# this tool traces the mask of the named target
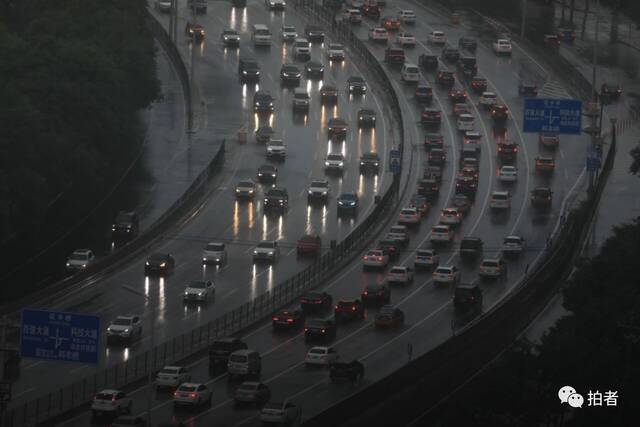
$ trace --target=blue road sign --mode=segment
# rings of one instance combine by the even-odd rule
[[[581,134],[582,130],[581,120],[582,116],[582,102],[579,100],[564,100],[533,98],[527,98],[525,101],[523,127],[523,132],[535,133],[548,132],[562,134]]]
[[[400,173],[401,171],[401,154],[400,150],[395,149],[391,149],[393,150],[390,150],[389,159],[389,168],[390,172],[395,173]]]
[[[587,157],[586,160],[586,167],[587,171],[593,172],[599,170],[601,167],[601,161],[599,158],[595,157]]]
[[[100,338],[100,320],[98,316],[72,313],[27,309],[23,309],[21,327],[21,353],[22,357],[59,361],[97,364]]]

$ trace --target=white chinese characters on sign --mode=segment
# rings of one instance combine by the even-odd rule
[[[618,392],[610,390],[604,393],[603,393],[598,390],[595,391],[589,390],[587,397],[587,407],[601,407],[604,405],[611,407],[612,406],[617,406]],[[560,388],[558,392],[558,396],[562,404],[565,403],[574,408],[582,408],[585,400],[581,394],[577,393],[575,388],[567,385]]]

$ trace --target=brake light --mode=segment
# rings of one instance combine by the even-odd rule
[[[368,291],[364,291],[363,294],[364,296],[368,296]]]
[[[179,395],[178,391],[175,391],[174,393],[174,397],[178,397]]]
[[[194,399],[197,398],[197,393],[190,393],[190,398]]]
[[[356,309],[356,308],[354,305],[352,308],[352,311],[355,311]]]
[[[325,329],[321,329],[321,333],[324,334],[325,333]]]
[[[377,258],[378,261],[382,261],[383,259],[383,257],[379,256]]]
[[[337,304],[335,307],[335,310],[340,310],[340,308]]]
[[[305,327],[304,330],[306,333],[308,330],[308,328]]]
[[[275,316],[273,317],[272,318],[273,321],[278,321],[279,319],[279,318]]]
[[[288,318],[287,321],[287,323],[293,323],[294,319],[290,318]]]

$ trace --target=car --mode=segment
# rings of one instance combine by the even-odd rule
[[[171,11],[172,5],[173,4],[171,0],[155,0],[154,6],[157,11],[164,13],[168,13]]]
[[[483,92],[479,98],[478,102],[480,106],[484,107],[486,109],[490,109],[497,104],[498,100],[497,95],[493,92]]]
[[[298,38],[298,34],[296,29],[295,26],[289,25],[283,25],[281,29],[281,33],[282,39],[285,43],[287,42],[291,42]]]
[[[460,177],[469,177],[473,178],[476,182],[477,183],[479,179],[479,172],[477,168],[473,167],[463,166],[459,171],[457,176]]]
[[[221,39],[225,47],[238,47],[240,44],[240,35],[237,31],[230,29],[225,29],[221,34]]]
[[[417,84],[421,79],[420,70],[416,65],[405,62],[402,68],[400,73],[402,81],[406,83]]]
[[[343,17],[344,21],[348,22],[352,24],[360,24],[362,21],[362,15],[360,10],[355,8],[349,8],[344,12]]]
[[[69,271],[76,271],[84,269],[94,262],[96,258],[92,250],[88,249],[77,249],[67,258],[66,265],[66,269]]]
[[[424,108],[421,113],[421,124],[428,126],[438,126],[441,124],[442,116],[441,111],[436,108]]]
[[[301,298],[300,301],[301,308],[306,312],[309,312],[326,310],[332,307],[332,296],[325,292],[321,292],[313,291],[305,293]]]
[[[274,183],[277,179],[277,175],[278,171],[276,167],[268,164],[260,165],[257,173],[258,181],[263,182],[267,182]]]
[[[270,29],[267,25],[263,24],[254,24],[252,28],[252,35],[251,37],[255,47],[258,48],[264,47],[269,48],[271,45],[272,35]]]
[[[280,249],[277,241],[269,240],[261,240],[254,249],[253,254],[253,262],[264,260],[272,262],[276,261],[280,254]]]
[[[525,241],[522,237],[515,235],[509,235],[504,238],[501,248],[502,253],[506,255],[511,255],[516,256],[520,254],[524,251]]]
[[[530,198],[532,206],[539,208],[547,208],[551,206],[552,202],[552,195],[553,193],[550,188],[546,187],[538,187],[533,189],[531,193],[531,198]]]
[[[453,88],[449,91],[448,96],[450,102],[455,105],[457,104],[461,104],[466,103],[468,97],[467,93],[464,89],[457,87],[459,88]]]
[[[287,153],[286,146],[282,139],[271,139],[266,145],[265,149],[266,151],[266,158],[270,160],[274,159],[279,160],[284,160],[286,157],[286,151]]]
[[[399,242],[403,247],[407,245],[410,239],[407,227],[403,225],[393,225],[390,229],[389,233],[387,234],[387,238],[395,240]]]
[[[455,266],[447,266],[439,265],[434,271],[432,277],[434,283],[443,284],[447,284],[456,285],[459,281],[459,269]]]
[[[444,224],[452,226],[455,226],[460,224],[462,220],[462,216],[458,209],[454,207],[450,207],[442,210],[439,220],[439,224]]]
[[[411,197],[408,207],[416,208],[422,217],[426,216],[429,210],[430,206],[427,197],[417,194]]]
[[[427,133],[424,137],[424,146],[427,151],[430,151],[434,149],[438,149],[442,150],[444,147],[444,138],[442,134],[434,133]]]
[[[358,94],[362,95],[366,93],[367,89],[367,85],[365,80],[361,77],[357,76],[350,76],[347,81],[347,86],[349,94]]]
[[[417,42],[416,43],[416,38],[412,33],[406,32],[399,32],[396,39],[398,44],[399,44],[403,47],[415,47]]]
[[[146,421],[143,417],[130,415],[120,415],[109,425],[112,427],[146,427],[147,425]]]
[[[206,384],[186,382],[180,385],[173,394],[173,402],[174,406],[188,405],[195,407],[206,403],[211,404],[212,394],[211,390]]]
[[[427,39],[428,43],[436,45],[445,45],[446,43],[446,37],[444,32],[440,31],[434,31],[436,30],[429,32]]]
[[[345,158],[343,154],[339,152],[335,153],[329,153],[325,159],[325,170],[328,172],[335,172],[342,173],[344,168],[344,164]]]
[[[260,67],[258,63],[255,59],[251,58],[240,58],[238,65],[238,74],[241,82],[254,81],[259,81],[260,75]]]
[[[363,153],[360,158],[360,173],[372,172],[376,174],[379,172],[380,158],[378,154],[374,152],[370,152],[366,153]]]
[[[470,85],[473,92],[479,94],[486,92],[488,86],[488,82],[486,78],[478,76],[476,76],[471,79]]]
[[[124,240],[130,240],[138,234],[139,228],[139,218],[136,212],[132,211],[119,211],[111,228],[111,233],[113,241]]]
[[[498,55],[504,55],[511,56],[512,52],[512,45],[510,40],[506,39],[498,39],[492,43],[492,48],[495,54]]]
[[[405,284],[413,282],[414,274],[412,269],[408,267],[404,266],[393,266],[389,271],[387,275],[387,282],[390,284],[394,283]]]
[[[295,328],[301,327],[304,323],[305,319],[304,311],[300,308],[296,308],[292,309],[286,309],[280,310],[272,315],[272,326],[274,331],[285,329],[289,330]]]
[[[403,65],[406,57],[403,47],[388,47],[385,51],[384,59],[388,64],[399,65]]]
[[[416,250],[416,253],[414,259],[414,266],[415,270],[424,269],[432,269],[439,265],[439,255],[435,249],[425,249],[421,248]]]
[[[298,256],[316,256],[320,254],[322,247],[321,238],[319,235],[309,234],[305,234],[297,241],[296,246],[296,252]]]
[[[254,95],[253,101],[254,105],[254,111],[257,113],[272,113],[274,110],[274,100],[269,91],[259,90]]]
[[[470,236],[466,236],[461,239],[459,250],[460,255],[461,259],[465,260],[472,260],[477,258],[483,251],[483,241],[478,237]]]
[[[354,382],[361,381],[364,376],[364,367],[362,363],[357,360],[354,360],[350,362],[344,362],[338,361],[331,364],[330,369],[330,378],[331,382],[336,382],[342,380],[348,380]]]
[[[544,39],[543,40],[545,44],[546,45],[552,48],[557,49],[560,47],[561,42],[559,37],[555,34],[546,34],[548,35],[544,35]]]
[[[391,295],[389,287],[384,283],[373,283],[367,285],[364,289],[361,294],[361,299],[364,304],[374,303],[378,304],[383,303],[389,303]]]
[[[466,131],[463,138],[463,146],[473,148],[477,152],[481,151],[481,146],[482,134],[478,132],[474,131]]]
[[[365,108],[359,110],[357,114],[358,118],[358,128],[375,128],[376,124],[376,114],[374,110],[369,108]]]
[[[186,302],[204,302],[211,298],[215,297],[215,287],[212,281],[198,280],[200,281],[192,281],[187,284],[184,292],[183,299]]]
[[[507,191],[492,191],[489,202],[489,207],[493,210],[506,210],[511,208],[511,194]]]
[[[324,66],[320,62],[314,61],[310,61],[305,64],[305,71],[307,76],[311,79],[318,80],[322,80],[324,76]],[[305,88],[305,92],[308,97],[308,93]]]
[[[458,49],[453,47],[446,47],[442,50],[441,55],[441,59],[447,62],[452,63],[457,63],[460,58],[460,53]]]
[[[494,258],[487,258],[483,259],[479,267],[479,276],[485,278],[496,278],[501,277],[507,273],[507,266],[503,259],[499,257]]]
[[[601,86],[600,95],[606,99],[604,100],[611,100],[615,101],[619,99],[623,92],[621,85],[617,84],[607,83],[603,83]]]
[[[446,162],[446,152],[442,149],[438,149],[434,148],[429,151],[428,157],[428,161],[429,165],[443,166]]]
[[[457,66],[458,70],[462,73],[464,77],[468,78],[472,78],[477,74],[478,68],[476,58],[471,56],[461,56],[457,62]]]
[[[462,132],[473,131],[475,126],[475,119],[473,115],[469,114],[460,114],[457,119],[457,131]]]
[[[175,266],[175,260],[172,254],[166,253],[155,253],[148,257],[145,263],[144,271],[145,275],[157,274],[161,276],[172,273]]]
[[[308,92],[306,88],[295,88],[292,103],[294,113],[298,111],[307,112],[309,111],[310,101],[310,97]]]
[[[256,143],[261,143],[265,144],[269,142],[273,134],[275,133],[272,127],[268,125],[264,125],[260,126],[256,129],[255,134]]]
[[[321,319],[317,318],[307,319],[304,327],[305,339],[305,343],[311,342],[313,340],[330,340],[336,338],[336,322],[331,318]]]
[[[255,195],[256,190],[256,186],[254,182],[249,179],[239,181],[235,188],[235,195],[237,199],[241,199],[245,198],[249,199],[253,199]]]
[[[338,99],[338,92],[337,88],[333,86],[327,85],[328,86],[323,86],[320,92],[321,104],[333,104],[337,103]]]
[[[535,169],[537,173],[546,174],[550,174],[554,172],[555,166],[555,162],[554,158],[550,157],[543,156],[535,157]]]
[[[209,367],[212,369],[222,365],[226,368],[228,361],[230,355],[236,351],[240,350],[244,350],[248,348],[246,343],[236,337],[226,337],[217,339],[213,342],[209,348]]]
[[[312,42],[322,43],[324,42],[325,34],[324,30],[320,26],[316,25],[306,25],[304,31],[307,39]]]
[[[374,42],[387,43],[389,38],[389,37],[388,33],[386,29],[381,27],[375,27],[370,30],[368,34],[368,39]]]
[[[254,381],[243,381],[234,392],[234,400],[236,404],[241,403],[263,403],[269,401],[271,397],[271,392],[269,386],[263,383]]]
[[[105,389],[95,394],[90,407],[93,417],[104,414],[112,414],[117,415],[125,413],[130,415],[132,411],[133,400],[126,395],[126,393],[120,390],[110,389]]]
[[[503,165],[499,170],[498,175],[498,179],[502,182],[508,183],[517,181],[517,167],[510,165]]]
[[[441,224],[437,224],[432,226],[430,240],[433,243],[448,243],[452,241],[453,237],[453,230],[447,225]]]
[[[399,241],[392,237],[387,234],[385,237],[378,242],[376,249],[381,250],[389,255],[389,260],[394,260],[398,258],[402,249],[403,244]]]
[[[140,338],[142,334],[142,321],[139,315],[129,315],[127,316],[118,316],[111,322],[107,328],[107,343],[118,340],[125,341],[130,344],[135,338]]]
[[[453,304],[456,311],[463,312],[475,309],[481,309],[483,297],[481,288],[476,283],[459,283],[454,290]]]
[[[501,162],[506,163],[512,163],[516,161],[518,150],[518,144],[514,141],[506,140],[508,141],[502,141],[497,143],[497,152],[498,158]]]
[[[414,97],[418,102],[428,104],[432,103],[433,97],[433,89],[429,86],[425,84],[421,84],[419,83],[414,93]]]
[[[550,149],[556,149],[559,145],[559,136],[558,134],[550,133],[540,133],[539,136],[539,143],[544,147]]]
[[[292,49],[293,55],[295,59],[306,59],[310,58],[311,54],[310,44],[308,40],[302,37],[298,37],[293,41]]]
[[[274,11],[281,11],[285,10],[286,3],[285,0],[265,0],[265,4],[268,8],[269,10]]]
[[[406,24],[414,24],[416,20],[416,15],[414,11],[409,9],[404,9],[399,12],[398,17],[399,20]]]
[[[260,410],[260,419],[263,424],[292,425],[291,426],[300,424],[302,416],[300,407],[291,402],[269,402]]]
[[[439,196],[439,192],[440,186],[437,179],[433,177],[429,177],[431,178],[422,179],[418,181],[417,192],[418,195],[424,196],[427,200],[432,201]]]
[[[367,251],[363,258],[363,269],[372,268],[384,268],[388,265],[389,261],[389,255],[385,251],[377,249]]]
[[[538,89],[537,87],[538,86],[533,83],[524,81],[520,81],[518,87],[518,93],[521,95],[536,97],[538,93]]]
[[[338,138],[342,138],[342,139],[346,138],[348,127],[347,123],[343,119],[339,118],[330,118],[327,125],[328,131],[328,139]]]
[[[337,199],[338,215],[347,214],[356,214],[359,204],[359,199],[356,193],[342,193]]]
[[[463,36],[458,39],[458,46],[460,49],[464,49],[471,52],[475,52],[477,49],[477,40],[474,38],[467,36]]]
[[[343,299],[338,301],[334,308],[334,316],[337,321],[351,321],[357,319],[364,319],[364,307],[362,303],[359,299]]]
[[[301,71],[296,65],[292,64],[283,64],[281,68],[280,75],[281,83],[286,85],[287,84],[292,84],[297,85],[300,83],[301,75]]]
[[[437,72],[436,80],[437,84],[441,87],[446,88],[452,88],[455,83],[455,75],[452,71],[446,70],[441,70]]]
[[[189,41],[194,41],[198,43],[202,42],[205,37],[205,31],[204,27],[200,24],[194,23],[187,21],[185,29],[185,32],[187,36]]]
[[[401,209],[398,217],[398,223],[405,225],[414,226],[419,224],[421,219],[420,215],[415,207],[406,207]]]
[[[328,59],[331,61],[338,62],[344,61],[345,57],[345,53],[344,46],[338,43],[330,43],[327,50]]]
[[[460,115],[465,114],[472,115],[472,110],[469,104],[465,101],[461,102],[459,102],[453,103],[452,112],[455,117],[459,119]],[[466,132],[470,132],[472,131],[468,131]]]
[[[380,6],[374,1],[366,2],[359,8],[363,16],[367,17],[376,21],[380,19]]]
[[[427,71],[433,71],[437,70],[439,64],[437,56],[430,54],[421,54],[419,57],[419,65],[424,69]]]
[[[228,379],[231,380],[236,377],[245,378],[252,376],[253,377],[259,377],[262,369],[261,357],[258,351],[248,349],[244,349],[235,351],[229,355],[227,366]]]
[[[494,104],[491,108],[491,116],[495,124],[499,124],[504,123],[508,119],[509,111],[507,106],[503,104]]]
[[[382,18],[380,23],[381,27],[382,27],[388,31],[396,31],[400,30],[401,26],[401,20],[396,17],[391,16],[387,16]]]
[[[472,200],[475,200],[475,196],[477,191],[478,185],[477,181],[472,177],[459,175],[456,179],[455,186],[455,190],[456,194],[462,194],[466,196]]]
[[[189,0],[188,3],[188,8],[194,11],[195,13],[199,14],[206,13],[207,11],[207,1],[205,0]]]
[[[177,388],[180,384],[192,381],[191,380],[191,372],[187,368],[179,366],[164,366],[158,373],[155,380],[156,388],[160,389],[163,388]]]
[[[309,186],[307,199],[308,203],[312,203],[316,201],[319,201],[325,204],[329,201],[328,200],[330,190],[328,181],[323,179],[324,180],[313,180]]]
[[[400,309],[391,305],[384,305],[380,310],[375,316],[374,324],[376,328],[397,327],[404,325],[404,312]]]

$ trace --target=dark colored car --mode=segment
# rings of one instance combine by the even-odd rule
[[[378,154],[374,152],[370,152],[366,153],[363,153],[360,158],[360,172],[363,173],[369,171],[371,171],[375,173],[379,173],[380,158]]]
[[[497,150],[498,158],[503,162],[515,162],[517,156],[518,148],[518,144],[513,141],[504,141],[497,144]]]
[[[399,47],[390,47],[385,50],[385,62],[392,64],[396,64],[400,65],[404,64],[405,60],[405,53],[403,49]]]
[[[334,309],[334,315],[336,320],[345,321],[349,321],[357,319],[364,319],[364,307],[362,303],[359,299],[354,299],[352,300],[340,300],[336,305]]]
[[[316,256],[320,254],[322,246],[321,243],[321,239],[319,235],[306,234],[298,240],[296,245],[297,255],[302,256],[309,255]]]
[[[281,80],[282,84],[291,84],[298,85],[300,81],[301,77],[301,71],[296,65],[292,64],[283,64],[281,68],[280,75]]]
[[[139,219],[137,213],[133,212],[119,211],[111,228],[112,238],[114,240],[129,240],[133,238],[138,234],[139,228]]]
[[[424,108],[421,114],[421,124],[429,126],[439,126],[441,123],[441,117],[442,115],[440,110],[435,108]]]
[[[205,37],[205,32],[204,27],[200,24],[193,24],[187,20],[185,31],[186,35],[189,37],[189,41],[196,40],[194,41],[199,43],[203,41]]]
[[[324,30],[320,26],[314,25],[307,25],[304,30],[307,39],[311,42],[317,42],[321,43],[324,42],[325,34]]]
[[[552,202],[552,195],[553,193],[550,188],[546,187],[538,187],[531,191],[531,202],[534,207],[546,208],[551,206]]]
[[[504,123],[508,119],[509,111],[507,106],[503,104],[497,104],[491,107],[491,116],[495,124],[496,123]]]
[[[323,86],[320,92],[321,100],[321,104],[333,104],[337,103],[338,99],[338,89],[333,86]]]
[[[419,57],[419,66],[426,70],[427,71],[434,71],[438,69],[439,62],[437,56],[430,54],[421,54]]]
[[[300,302],[302,308],[305,312],[310,311],[326,310],[332,306],[332,296],[325,292],[308,292],[301,297]]]
[[[336,362],[331,364],[330,371],[330,378],[332,382],[343,380],[348,380],[354,382],[362,380],[364,376],[364,367],[362,363],[357,360],[354,360],[350,362]]]
[[[260,67],[258,63],[255,59],[249,58],[240,58],[238,65],[238,74],[242,82],[249,81],[259,81],[260,77]]]
[[[322,79],[324,75],[324,65],[318,62],[314,61],[310,61],[305,64],[305,68],[306,74],[309,78],[316,79]]]
[[[257,175],[259,182],[275,182],[277,179],[277,169],[274,165],[265,164],[260,166],[259,166]]]
[[[474,77],[477,73],[478,69],[477,62],[475,57],[467,56],[462,56],[458,61],[457,65],[458,71],[462,73],[466,78]]]
[[[417,193],[423,196],[432,201],[434,199],[438,197],[439,193],[440,186],[438,182],[435,178],[426,178],[428,179],[423,179],[418,182]]]
[[[421,103],[430,104],[433,99],[433,90],[431,87],[424,84],[419,84],[416,88],[414,95],[415,99]]]
[[[156,274],[161,275],[170,274],[173,270],[175,266],[175,261],[172,255],[168,253],[155,253],[148,257],[146,261],[144,271],[145,275]]]
[[[358,197],[356,193],[342,193],[337,199],[338,215],[347,214],[355,214],[357,211],[359,203]]]
[[[437,182],[441,182],[442,180],[442,168],[441,166],[433,165],[428,165],[424,167],[423,176],[423,178],[427,179],[428,178],[433,178],[437,180]]]
[[[543,40],[546,45],[552,48],[557,49],[560,47],[561,43],[560,37],[557,36],[559,35],[553,34],[551,35],[545,35]]]
[[[242,8],[246,7],[246,0],[232,0],[231,2],[233,7],[237,7]]]
[[[360,9],[362,15],[366,17],[377,21],[380,17],[380,9],[378,5],[376,4],[367,3],[367,4],[362,5]]]
[[[457,209],[460,213],[464,215],[470,211],[471,205],[471,201],[466,195],[462,194],[456,194],[452,197],[451,206]]]
[[[378,250],[381,250],[388,254],[390,260],[398,259],[401,251],[401,243],[394,239],[390,239],[384,238],[378,242],[377,247]]]
[[[480,94],[486,91],[488,86],[488,82],[487,82],[486,78],[476,76],[472,78],[471,83],[471,87],[474,92],[478,94]]]
[[[440,166],[444,165],[446,161],[446,153],[444,150],[440,149],[431,149],[428,155],[428,159],[429,165],[433,165]]]
[[[271,137],[274,133],[274,129],[270,126],[259,126],[255,133],[256,141],[258,143],[267,143],[270,141]]]
[[[518,89],[519,94],[522,95],[535,97],[538,93],[538,86],[533,83],[521,81],[519,84]]]
[[[478,257],[482,253],[483,249],[483,242],[479,237],[466,236],[461,240],[459,252],[462,259],[467,260],[474,259]]]
[[[378,284],[375,283],[367,285],[361,294],[361,299],[363,304],[374,303],[378,304],[383,303],[389,303],[390,299],[390,290],[388,286],[384,283]]]
[[[287,309],[276,312],[272,317],[272,325],[274,330],[289,329],[297,328],[303,325],[305,320],[305,316],[302,309],[292,309],[290,310]]]
[[[375,128],[376,124],[376,112],[372,109],[360,109],[358,112],[358,126],[361,128]]]
[[[404,322],[404,313],[399,308],[389,305],[384,305],[376,315],[374,323],[376,327],[380,328],[383,327],[396,327],[401,326]]]
[[[264,203],[264,209],[267,210],[273,209],[278,210],[282,210],[288,208],[288,191],[284,188],[279,188],[278,187],[269,189],[265,194]]]
[[[348,90],[350,94],[366,94],[367,88],[366,81],[362,77],[356,76],[352,76],[348,78],[347,83]]]
[[[621,86],[618,84],[603,83],[601,87],[601,96],[606,97],[610,100],[618,100],[621,95],[623,91]]]
[[[436,80],[439,86],[443,87],[444,88],[451,88],[454,86],[455,82],[455,76],[453,72],[452,71],[444,70],[440,70],[437,75]]]
[[[454,309],[458,311],[467,311],[471,309],[481,309],[483,297],[481,288],[477,284],[469,283],[460,283],[455,287],[453,301]]]
[[[464,49],[471,52],[475,52],[477,48],[477,40],[471,37],[465,36],[464,36],[460,38],[459,37],[458,44],[459,49]]]
[[[467,93],[464,89],[458,88],[452,88],[449,92],[448,96],[451,103],[455,104],[462,103],[466,103],[467,97]]]
[[[337,330],[335,322],[333,319],[311,319],[306,322],[304,329],[305,335],[305,344],[315,339],[320,339],[324,340],[329,339],[334,339],[336,335]]]
[[[453,63],[457,62],[460,58],[460,53],[458,49],[456,48],[449,47],[445,47],[442,51],[441,55],[441,59],[442,59],[448,62]]]
[[[342,138],[346,138],[347,131],[348,125],[343,119],[339,118],[331,118],[328,122],[328,136],[330,140],[335,137]]]
[[[270,113],[274,111],[274,99],[268,91],[264,91],[260,90],[255,93],[253,98],[254,106],[254,111],[260,113]]]
[[[434,133],[427,133],[424,138],[424,146],[427,151],[434,149],[444,149],[444,139],[443,135]]]
[[[467,145],[463,145],[461,149],[460,150],[460,158],[461,160],[467,158],[476,158],[478,154],[478,149],[474,146]]]
[[[223,366],[226,368],[230,354],[238,350],[245,350],[248,348],[246,343],[235,337],[220,338],[213,342],[209,349],[209,365],[211,369],[217,366]]]
[[[476,180],[471,177],[459,176],[456,180],[456,188],[455,190],[456,194],[462,194],[466,196],[472,200],[474,200],[477,192],[477,184]]]
[[[401,27],[401,21],[397,17],[387,16],[381,20],[380,25],[380,26],[384,28],[388,31],[396,31],[400,29]]]

